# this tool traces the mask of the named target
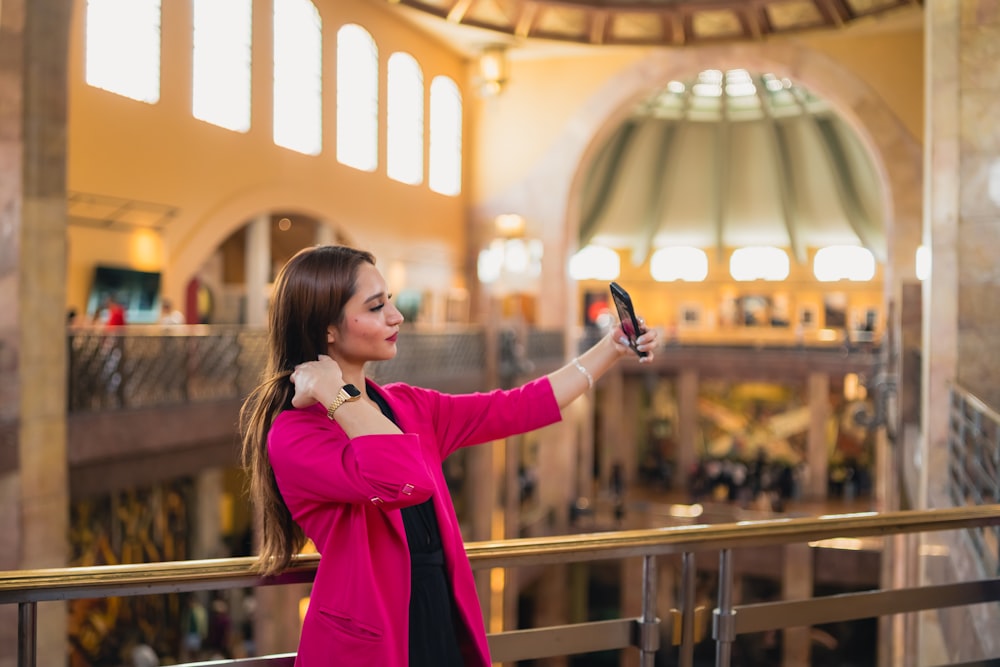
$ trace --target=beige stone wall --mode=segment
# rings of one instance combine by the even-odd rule
[[[958,236],[957,240],[958,268],[958,381],[995,408],[1000,404],[1000,363],[997,356],[1000,325],[1000,308],[996,306],[1000,291],[1000,166],[1000,130],[997,126],[995,111],[996,100],[1000,94],[1000,77],[997,73],[996,62],[1000,52],[1000,8],[993,2],[964,2],[958,37],[962,46],[959,60],[958,145],[961,158],[957,169],[961,185],[958,195]]]
[[[1000,50],[1000,6],[989,0],[942,0],[927,6],[927,213],[924,232],[932,252],[932,276],[924,285],[922,408],[921,436],[914,457],[920,464],[920,508],[950,505],[948,440],[952,429],[948,395],[954,382],[995,408],[1000,402],[997,330],[1000,318],[996,305],[1000,290],[1000,197],[997,193],[1000,137],[992,111],[1000,90],[995,63]],[[945,637],[950,661],[966,661],[996,655],[1000,642],[996,633],[997,611],[993,604],[943,609],[935,619],[922,618],[919,632],[938,624]],[[983,564],[955,534],[929,534],[921,537],[920,554],[951,553],[947,559],[921,555],[914,580],[933,584],[981,576]]]
[[[4,3],[0,17],[0,74],[3,102],[0,106],[0,163],[4,172],[0,182],[0,301],[0,370],[4,387],[0,403],[0,530],[4,536],[0,556],[0,569],[22,569],[66,566],[68,554],[68,475],[66,451],[66,358],[64,297],[65,283],[65,151],[66,107],[65,36],[69,21],[69,0],[16,1]],[[67,623],[64,603],[48,603],[37,606],[38,637],[64,637]],[[17,648],[16,607],[6,604],[0,614],[0,665],[13,665]],[[38,663],[56,665],[66,662],[63,642],[39,642],[36,656]]]

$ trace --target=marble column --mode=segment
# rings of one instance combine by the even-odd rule
[[[0,376],[0,532],[0,570],[66,566],[68,556],[68,508],[69,502],[66,423],[66,205],[68,62],[69,27],[74,3],[70,0],[5,0],[0,8],[0,242]],[[66,665],[66,604],[56,602],[39,604],[37,617],[39,638],[36,658],[39,665]],[[16,605],[0,607],[0,665],[14,664],[17,643]]]
[[[245,245],[245,253],[246,325],[253,327],[266,327],[268,306],[266,290],[271,278],[270,214],[262,214],[248,223]]]
[[[611,443],[612,452],[610,462],[613,467],[617,462],[622,465],[624,486],[626,490],[632,487],[637,480],[638,474],[639,451],[648,431],[647,425],[649,414],[643,407],[647,402],[643,395],[643,383],[639,378],[624,382],[622,389],[623,397],[624,418],[617,432],[617,439]]]
[[[222,539],[222,513],[221,500],[224,489],[223,470],[219,468],[211,468],[202,471],[195,476],[195,511],[191,550],[191,559],[206,559],[227,557],[230,555]]]
[[[923,427],[926,445],[926,470],[930,472],[925,500],[932,501],[945,482],[937,474],[947,471],[948,389],[953,380],[995,409],[1000,405],[1000,339],[996,333],[1000,325],[1000,267],[1000,131],[993,110],[1000,95],[1000,76],[995,63],[1000,54],[1000,6],[993,0],[938,1],[928,6],[926,14],[926,83],[928,100],[926,150],[927,186],[924,243],[931,248],[932,273],[924,285],[924,364]]]
[[[1000,128],[997,124],[995,110],[1000,94],[1000,74],[996,66],[1000,53],[1000,5],[994,0],[967,0],[961,4],[962,12],[957,43],[959,47],[959,128],[958,139],[960,188],[957,233],[954,237],[956,257],[958,297],[957,302],[958,381],[994,408],[1000,407],[1000,338],[996,335],[1000,326],[1000,310],[996,306],[1000,293]],[[938,245],[932,235],[933,252]],[[940,175],[935,168],[934,182]]]
[[[338,244],[338,236],[335,227],[331,224],[322,222],[318,222],[315,235],[315,241],[317,245],[333,245]]]
[[[674,487],[678,489],[686,489],[688,484],[687,476],[694,467],[700,455],[697,448],[699,379],[697,371],[691,370],[681,370],[677,380],[678,423],[677,428],[677,463],[674,475]]]
[[[925,142],[925,197],[924,244],[931,249],[931,277],[924,282],[921,441],[922,484],[917,507],[928,508],[952,504],[947,494],[948,474],[949,392],[952,382],[972,393],[995,410],[1000,406],[1000,308],[996,308],[1000,293],[1000,131],[993,111],[1000,96],[1000,70],[995,66],[1000,55],[1000,4],[994,0],[938,0],[925,6],[925,82],[927,106]],[[943,610],[938,616],[951,658],[965,660],[996,654],[1000,644],[995,631],[998,620],[994,605]],[[947,579],[976,577],[980,568],[959,544],[952,544],[948,567],[931,567],[930,556],[920,556],[921,583],[938,583]],[[923,534],[919,552],[927,555],[949,547],[946,534]],[[923,627],[912,634],[925,635]]]
[[[931,275],[923,284],[924,294],[922,374],[922,450],[917,453],[922,463],[916,503],[918,508],[929,507],[928,489],[934,469],[946,472],[949,384],[956,379],[958,368],[959,309],[961,297],[959,260],[960,194],[964,188],[974,185],[962,183],[965,157],[960,135],[962,131],[961,94],[964,51],[974,52],[960,44],[960,1],[946,0],[929,5],[925,12],[925,55],[926,109],[925,168],[928,173],[925,189],[924,243],[931,253]],[[983,251],[990,251],[990,244],[982,243]],[[992,132],[987,131],[981,139],[988,140]],[[969,157],[978,152],[969,146]],[[981,159],[977,167],[984,166]]]
[[[620,617],[640,617],[642,613],[643,589],[643,558],[625,558],[620,561],[621,568]],[[635,650],[625,650],[620,653],[619,667],[640,667],[639,652]],[[658,610],[659,617],[663,617],[666,613],[662,610]]]
[[[813,597],[814,578],[813,555],[812,548],[807,544],[791,544],[784,547],[784,561],[782,573],[783,600],[808,600]],[[810,628],[806,627],[786,628],[781,634],[783,643],[782,660],[784,666],[791,667],[810,664]]]
[[[600,491],[607,491],[610,487],[610,482],[612,465],[625,455],[626,442],[634,432],[632,421],[635,414],[634,409],[626,411],[624,378],[620,368],[613,368],[599,380],[600,390],[598,394],[599,412],[602,416],[598,443],[599,451],[599,496],[606,496]]]
[[[827,499],[829,457],[827,427],[830,412],[829,393],[830,379],[827,373],[811,373],[807,380],[807,392],[810,409],[810,421],[807,439],[807,478],[804,484],[803,497],[809,500],[823,500]]]
[[[534,627],[547,627],[587,621],[588,597],[588,567],[586,563],[571,563],[546,566],[536,585]],[[555,656],[534,661],[540,667],[567,667],[570,659],[566,656]]]
[[[572,411],[572,422],[575,426],[576,436],[575,444],[569,445],[577,451],[574,461],[575,465],[569,468],[575,472],[575,486],[571,491],[570,502],[574,502],[581,497],[590,498],[592,494],[593,471],[592,472],[596,446],[593,415],[594,406],[593,395],[591,393],[577,399],[570,407]]]
[[[521,451],[524,440],[524,436],[516,436],[507,439],[503,447],[503,465],[504,469],[502,506],[503,510],[503,539],[511,539],[520,537],[521,516],[520,511],[520,491],[519,470],[521,459]],[[514,567],[504,569],[503,612],[503,629],[512,629],[517,627],[518,601],[521,587],[520,580],[521,568]]]
[[[502,468],[504,441],[500,440],[466,449],[464,453],[466,473],[463,492],[468,509],[465,519],[467,524],[466,541],[485,541],[493,539],[494,516],[500,508],[498,493],[505,472]],[[501,305],[498,298],[489,298],[488,309],[485,348],[486,380],[487,386],[500,387],[500,378],[498,366],[499,352],[499,332],[493,323],[500,322]],[[491,569],[479,569],[474,572],[477,589],[486,627],[490,631],[493,606],[493,594],[491,586]]]

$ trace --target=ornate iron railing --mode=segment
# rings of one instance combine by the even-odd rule
[[[257,382],[266,360],[266,335],[263,330],[237,326],[146,326],[111,329],[74,329],[68,335],[68,410],[73,413],[157,407],[224,399],[242,399]],[[565,331],[532,329],[489,331],[483,328],[425,329],[414,327],[406,331],[406,339],[394,359],[371,364],[371,376],[382,383],[404,378],[408,382],[445,391],[477,391],[552,370],[566,361],[567,341]],[[781,368],[789,372],[818,369],[833,372],[870,372],[878,353],[872,349],[843,350],[828,344],[793,347],[779,341],[752,345],[755,354],[747,356],[748,344],[736,345],[685,343],[681,346],[666,340],[653,367],[642,368],[668,370],[684,365],[733,370],[748,365],[755,374]],[[575,344],[582,350],[597,342],[603,332],[586,330]],[[491,334],[497,336],[494,344],[488,339]]]
[[[950,392],[951,406],[949,424],[949,489],[952,501],[956,506],[1000,503],[1000,420],[1000,415],[962,387],[953,386]],[[1000,574],[1000,527],[983,526],[969,531],[970,538],[985,571],[989,573]]]
[[[830,538],[873,537],[1000,526],[1000,504],[935,510],[859,514],[756,521],[733,524],[700,525],[475,543],[468,544],[468,554],[475,569],[502,568],[642,558],[641,612],[639,616],[532,629],[520,629],[491,634],[489,640],[494,660],[504,662],[617,649],[638,649],[642,667],[652,667],[663,637],[672,638],[680,667],[691,667],[699,628],[708,628],[716,646],[716,666],[728,667],[735,638],[746,634],[989,602],[1000,601],[1000,578],[958,581],[942,585],[873,590],[829,596],[742,604],[737,598],[733,558],[740,550],[763,546],[807,544]],[[183,592],[311,582],[316,572],[318,556],[299,556],[289,570],[275,578],[261,579],[253,574],[251,558],[0,572],[0,604],[19,604],[18,667],[35,667],[37,640],[37,603],[46,601]],[[695,602],[695,557],[717,552],[719,580],[716,606],[711,610],[698,609]],[[657,557],[680,556],[677,608],[658,609]],[[275,667],[292,665],[292,653],[247,659],[216,661],[212,665]],[[705,623],[708,612],[713,622]]]
[[[69,335],[69,412],[83,412],[154,407],[210,400],[243,398],[257,382],[266,362],[266,335],[263,330],[234,326],[135,326],[109,330],[96,329],[74,330]],[[401,378],[435,388],[477,390],[486,386],[486,334],[481,328],[464,328],[459,330],[410,332],[407,345],[401,345],[396,358],[371,365],[373,378],[385,381]],[[529,345],[540,355],[550,355],[561,362],[563,355],[560,332],[530,332],[528,341],[543,340],[545,345]]]
[[[69,337],[69,412],[79,412],[151,407],[243,396],[255,383],[263,366],[265,341],[263,332],[236,327],[179,326],[175,327],[124,327],[120,329],[73,331]]]
[[[423,331],[409,335],[406,345],[400,345],[393,359],[372,364],[372,376],[378,381],[388,381],[405,378],[409,382],[413,378],[431,379],[428,385],[438,387],[468,384],[470,390],[481,389],[486,383],[486,370],[484,362],[487,355],[486,333],[480,328],[449,331]]]

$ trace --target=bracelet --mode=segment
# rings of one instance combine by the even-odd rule
[[[580,363],[579,358],[574,358],[571,363],[586,377],[588,384],[588,388],[593,388],[594,384],[594,379],[591,373]]]

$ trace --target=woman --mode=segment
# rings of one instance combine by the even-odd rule
[[[243,462],[250,474],[251,496],[264,515],[258,566],[266,576],[281,571],[309,537],[322,554],[301,634],[296,663],[297,667],[376,665],[380,667],[490,665],[486,636],[472,573],[442,471],[442,461],[458,448],[492,441],[558,422],[561,410],[628,351],[620,328],[563,368],[512,390],[464,395],[449,395],[400,383],[379,386],[365,377],[366,362],[394,358],[402,318],[370,253],[341,246],[319,246],[300,251],[284,267],[277,278],[271,304],[268,366],[263,383],[249,396],[242,410]],[[653,353],[657,334],[647,330],[639,339],[639,349]]]

